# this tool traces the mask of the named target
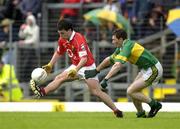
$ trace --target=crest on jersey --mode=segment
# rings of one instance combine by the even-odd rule
[[[73,53],[75,51],[75,47],[72,45],[71,49]]]
[[[81,44],[81,50],[84,51],[86,50],[84,44]]]

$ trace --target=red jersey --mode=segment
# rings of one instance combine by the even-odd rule
[[[92,53],[91,53],[89,48],[85,39],[81,34],[74,31],[73,31],[71,36],[69,40],[69,41],[65,39],[63,39],[60,37],[58,41],[58,45],[57,52],[59,55],[63,55],[66,51],[67,53],[70,58],[72,62],[72,64],[77,65],[80,61],[82,57],[87,57],[87,61],[85,65],[83,66],[89,66],[93,64],[94,63],[94,59]]]

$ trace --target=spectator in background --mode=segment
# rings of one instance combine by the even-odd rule
[[[14,67],[9,65],[10,64],[4,64],[1,60],[0,63],[0,100],[5,101],[19,101],[23,98],[23,94],[19,85],[19,81],[17,80],[15,72]],[[12,85],[10,82],[12,79]],[[11,89],[11,94],[10,91],[10,87]],[[11,77],[9,76],[11,75]],[[11,95],[11,99],[10,97]],[[11,74],[10,73],[11,71]]]
[[[105,7],[104,5],[104,9],[105,9],[116,12],[116,13],[120,13],[119,12],[121,13],[120,6],[120,3],[115,0],[107,0]]]
[[[101,39],[99,40],[102,40],[98,43],[101,43],[98,45],[102,47],[101,51],[103,54],[105,51],[105,48],[107,47],[108,47],[112,44],[110,44],[111,40],[111,36],[113,31],[116,27],[114,23],[113,22],[104,20],[105,21],[101,21],[106,24],[103,24],[100,33],[101,31],[100,35]],[[121,13],[120,8],[120,3],[116,0],[107,0],[105,6],[104,5],[103,9],[117,13]],[[111,52],[111,50],[108,51]],[[100,58],[103,59],[103,58],[104,57]],[[104,47],[105,47],[104,49],[103,47]]]
[[[21,21],[22,19],[22,14],[19,8],[19,5],[21,1],[19,0],[8,0],[5,2],[4,9],[3,8],[0,12],[0,20],[2,20],[6,18],[16,21]]]
[[[142,35],[142,29],[144,28],[143,24],[145,19],[147,15],[151,10],[152,6],[151,8],[152,4],[150,0],[134,0],[133,4],[132,21],[133,27],[135,30],[136,35],[135,38],[140,38]]]
[[[36,20],[34,16],[33,15],[29,15],[26,19],[26,23],[21,25],[19,33],[20,42],[19,40],[18,44],[20,48],[20,63],[19,63],[21,66],[20,72],[22,73],[22,77],[20,81],[29,81],[30,77],[30,74],[34,67],[37,66],[36,53],[36,49],[39,45],[39,27],[36,23]]]
[[[133,7],[133,16],[132,21],[135,25],[137,22],[143,22],[143,21],[145,17],[150,11],[152,7],[151,8],[152,4],[151,5],[150,0],[134,0]]]
[[[60,15],[60,19],[62,19],[66,18],[71,19],[74,24],[76,20],[77,21],[79,14],[79,9],[75,8],[64,8],[63,10],[62,8]],[[81,0],[64,0],[64,4],[76,4],[81,2]]]
[[[12,24],[15,22],[9,19],[5,19],[1,21],[0,26],[0,58],[2,58],[3,62],[7,64],[10,64],[10,60],[11,61],[14,63],[10,57],[12,56],[12,51],[11,53],[8,49],[10,48],[6,46],[8,46],[10,37],[9,38],[10,30],[10,24]],[[12,35],[12,41],[16,41],[17,39],[16,35],[13,33],[15,33],[13,28]]]
[[[128,19],[128,18],[131,19],[132,19],[132,14],[133,10],[132,12],[133,8],[133,4],[134,0],[119,0],[121,7],[122,15]]]
[[[0,26],[0,47],[3,48],[8,41],[9,39],[9,26],[12,22],[12,21],[8,19],[5,19],[1,21]]]
[[[147,22],[143,23],[145,24],[143,25],[147,27],[147,29],[144,34],[148,36],[148,35],[153,34],[162,30],[165,28],[166,14],[164,11],[163,6],[159,4],[154,4],[154,6],[147,16]]]
[[[37,45],[38,45],[39,41],[39,27],[36,23],[36,20],[34,16],[33,15],[29,15],[26,19],[26,24],[22,24],[20,28],[19,35],[20,39],[23,39],[19,41],[19,45],[23,45],[24,44],[29,45],[27,44],[32,45],[34,45],[32,46]]]
[[[19,0],[8,0],[5,2],[4,9],[3,8],[0,12],[0,19],[1,21],[5,19],[9,19],[14,21],[13,24],[12,28],[13,34],[13,38],[17,38],[15,39],[17,42],[18,38],[18,33],[20,25],[23,23],[23,17],[21,12],[19,8],[19,5],[21,1]]]
[[[22,0],[20,5],[20,9],[25,19],[28,15],[34,15],[37,19],[38,14],[42,13],[41,12],[41,2],[43,1],[39,0]]]
[[[6,19],[2,21],[0,25],[0,58],[2,58],[5,48],[6,45],[9,40],[9,28],[10,20],[8,19]]]
[[[120,3],[115,0],[107,0],[106,3],[106,4],[103,8],[106,10],[112,11],[116,13],[121,13],[120,8]],[[106,34],[106,36],[101,36],[105,38],[105,37],[108,39],[106,39],[110,44],[111,39],[111,35],[113,30],[115,27],[114,23],[110,21],[105,21],[106,24],[104,25],[102,31],[104,28],[104,30]]]
[[[90,4],[103,3],[105,1],[103,0],[82,0],[83,5],[82,6]],[[83,9],[82,13],[84,14],[93,9],[95,9],[93,7],[91,8],[81,8]]]

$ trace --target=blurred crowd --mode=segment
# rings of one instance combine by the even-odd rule
[[[1,56],[0,65],[0,99],[2,99],[2,101],[19,101],[23,96],[20,89],[19,81],[23,82],[25,81],[29,81],[30,76],[32,69],[36,66],[33,66],[37,64],[31,59],[36,57],[35,51],[32,47],[33,46],[37,46],[39,43],[39,37],[40,31],[36,21],[39,16],[40,16],[41,12],[41,0],[1,0],[0,3],[0,58]],[[20,47],[19,52],[19,58],[21,58],[21,61],[19,62],[21,66],[21,71],[19,72],[23,73],[23,78],[21,78],[17,79],[16,76],[15,71],[13,66],[13,70],[9,64],[14,64],[13,54],[13,50],[9,50],[9,46],[10,46],[9,42],[15,43]],[[10,91],[9,93],[10,79],[12,78],[12,82],[11,86],[12,90],[12,97]],[[12,72],[12,76],[11,78],[7,73],[11,72],[10,71]],[[26,46],[27,47],[22,47],[22,46]],[[31,46],[29,49],[28,46]]]
[[[105,5],[104,8],[105,9],[113,11],[121,15],[127,19],[128,19],[130,23],[133,28],[133,34],[131,34],[131,38],[134,39],[139,39],[146,36],[153,34],[162,30],[166,27],[166,24],[165,24],[167,17],[167,10],[162,2],[158,0],[157,1],[149,0],[107,0]],[[109,32],[111,32],[114,28],[114,26],[108,24],[106,28],[105,27],[105,31],[108,30],[107,32],[108,34],[105,36],[104,35],[104,31],[101,38],[104,40],[104,36],[105,37],[107,37],[106,41],[110,42],[111,40],[110,38],[109,40]]]
[[[121,15],[130,21],[131,25],[133,28],[133,33],[131,37],[134,39],[138,39],[145,36],[156,33],[165,28],[166,25],[165,22],[167,18],[167,13],[169,8],[173,8],[171,6],[167,6],[170,1],[171,0],[167,0],[166,3],[163,3],[163,0],[42,0],[1,0],[0,3],[0,46],[2,46],[9,40],[8,35],[8,28],[9,24],[13,23],[13,34],[12,41],[19,41],[19,44],[28,43],[22,41],[25,37],[18,33],[25,27],[24,25],[28,16],[30,15],[34,16],[36,23],[34,24],[40,25],[42,21],[41,22],[42,14],[42,4],[46,2],[47,3],[54,3],[73,4],[77,4],[81,3],[82,8],[61,8],[59,12],[59,19],[68,18],[72,20],[74,24],[80,21],[84,22],[83,26],[88,39],[93,40],[93,24],[84,20],[83,17],[84,14],[94,9],[95,8],[83,8],[83,5],[101,3],[103,3],[103,9],[109,10]],[[110,42],[111,40],[110,38],[111,32],[116,26],[109,22],[107,25],[101,28],[101,32],[100,39]],[[106,31],[106,35],[105,36],[104,31]],[[49,16],[50,18],[54,16]],[[58,14],[53,14],[56,15]]]

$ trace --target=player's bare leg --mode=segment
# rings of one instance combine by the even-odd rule
[[[137,112],[137,114],[136,112],[137,117],[146,117],[146,114],[142,106],[142,102],[138,100],[132,98],[133,103],[136,108]],[[144,75],[140,72],[139,72],[135,79],[134,80],[134,81],[137,80],[143,76]]]
[[[132,98],[138,101],[147,103],[151,107],[151,111],[149,112],[148,117],[154,117],[159,110],[161,109],[162,105],[158,102],[153,99],[150,99],[152,98],[146,96],[141,92],[142,90],[143,89],[147,87],[145,84],[144,80],[142,79],[144,78],[140,78],[136,80],[135,80],[130,86],[127,90],[127,94]]]
[[[137,100],[132,98],[133,103],[136,108],[137,112],[136,114],[138,118],[143,118],[141,117],[146,118],[146,114],[145,111],[142,106],[142,102],[141,102]]]
[[[30,83],[31,88],[34,93],[37,97],[40,97],[45,95],[49,93],[50,92],[54,91],[61,86],[61,84],[65,82],[66,81],[70,81],[78,79],[76,78],[72,78],[68,77],[68,74],[65,70],[64,72],[56,76],[56,78],[45,87],[41,87],[36,84],[35,81],[31,80]]]
[[[142,106],[142,102],[138,100],[132,98],[133,103],[136,108],[137,112],[137,114],[136,112],[137,117],[146,117],[145,111]],[[143,76],[144,75],[140,72],[139,72],[134,81],[137,80]]]
[[[64,72],[56,76],[54,80],[51,82],[45,87],[44,88],[46,94],[48,94],[50,92],[54,91],[61,86],[61,85],[64,81],[68,80],[68,76],[67,72]]]
[[[141,92],[142,90],[143,89],[147,87],[145,84],[144,80],[142,79],[144,78],[140,78],[136,80],[128,87],[127,92],[127,94],[134,99],[139,100],[141,102],[150,103],[151,102],[151,98],[146,96]]]
[[[123,117],[123,115],[121,111],[115,106],[112,100],[105,92],[101,91],[99,83],[100,82],[94,79],[87,79],[86,82],[89,88],[91,93],[96,96],[100,98],[108,107],[112,109],[117,117]]]
[[[66,71],[64,71],[64,72],[56,76],[54,80],[51,82],[45,87],[44,88],[46,94],[48,94],[50,92],[54,91],[61,86],[62,83],[67,82],[73,81],[76,80],[83,80],[81,75],[80,77],[79,75],[73,78],[68,76],[68,72]]]
[[[132,99],[133,103],[135,106],[138,112],[142,112],[143,110],[142,106],[142,102],[139,101],[135,99]]]

